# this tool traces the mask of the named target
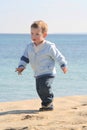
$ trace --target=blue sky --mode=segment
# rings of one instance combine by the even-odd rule
[[[47,33],[87,33],[87,0],[0,0],[0,33],[30,33],[30,26],[33,21],[38,20],[43,20],[47,23],[49,28],[49,32]]]

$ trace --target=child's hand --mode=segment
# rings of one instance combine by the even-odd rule
[[[67,67],[63,67],[62,69],[65,74],[68,70]]]
[[[22,71],[26,68],[24,67],[19,67],[21,68],[16,68],[15,72],[18,72],[18,75],[21,75]]]

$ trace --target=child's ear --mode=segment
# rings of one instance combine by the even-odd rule
[[[44,38],[48,35],[47,34],[46,32],[43,34]]]

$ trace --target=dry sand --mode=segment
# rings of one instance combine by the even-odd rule
[[[12,102],[8,102],[0,103],[0,130],[87,130],[87,96],[72,96],[70,97],[55,98],[54,101],[54,107],[55,107],[53,111],[41,112],[38,111],[38,110],[40,106],[40,100],[38,99],[22,101]]]

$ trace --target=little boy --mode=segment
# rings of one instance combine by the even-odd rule
[[[16,72],[17,70],[18,74],[21,74],[24,69],[25,69],[27,64],[30,63],[31,66],[34,72],[34,74],[36,81],[36,89],[39,96],[42,102],[41,101],[41,105],[42,107],[38,110],[43,111],[53,110],[53,98],[54,96],[51,88],[52,86],[53,80],[55,76],[56,72],[55,67],[55,61],[58,62],[58,63],[65,74],[67,71],[67,63],[64,57],[59,51],[56,47],[54,43],[52,43],[49,41],[45,40],[45,39],[47,35],[48,27],[46,23],[44,21],[40,20],[39,21],[35,21],[31,26],[31,36],[32,42],[28,45],[27,46],[23,55],[20,60],[18,68],[16,68]]]

